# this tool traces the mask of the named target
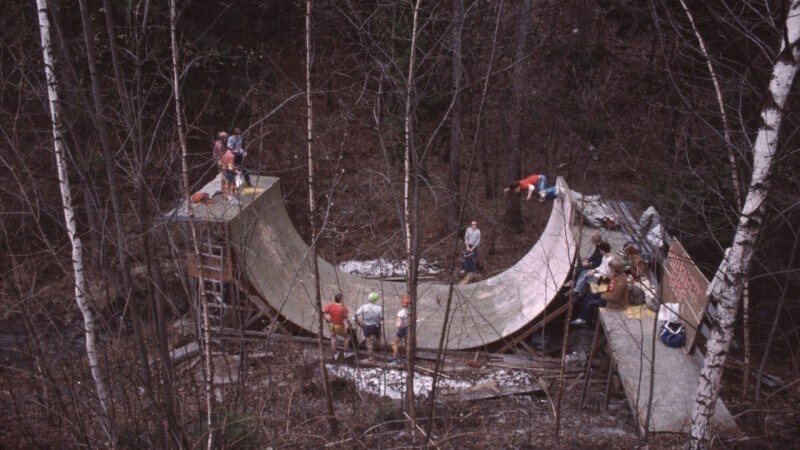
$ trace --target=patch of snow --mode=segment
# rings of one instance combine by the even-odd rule
[[[358,368],[344,365],[326,364],[327,369],[332,376],[352,381],[358,390],[379,396],[398,400],[403,398],[406,386],[406,372],[401,370],[377,368]],[[446,379],[441,376],[438,380],[437,389],[445,389],[451,394],[457,390],[465,391],[471,387],[492,381],[496,382],[499,387],[509,387],[534,384],[535,380],[528,372],[520,370],[509,370],[503,369],[485,375],[479,379],[469,379],[457,380],[452,378]],[[425,375],[415,374],[414,383],[415,397],[426,397],[430,395],[433,382],[432,377]]]
[[[406,276],[407,272],[407,266],[406,261],[391,260],[384,258],[362,261],[354,260],[341,262],[337,266],[341,271],[355,275],[381,277],[399,277]],[[419,273],[433,275],[440,273],[443,269],[441,265],[437,263],[429,263],[426,259],[421,259],[419,263]]]

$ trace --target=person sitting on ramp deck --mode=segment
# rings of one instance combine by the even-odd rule
[[[591,323],[596,320],[598,309],[605,306],[609,311],[621,311],[627,309],[630,301],[629,296],[630,288],[628,284],[627,277],[623,270],[623,265],[619,259],[614,258],[608,263],[612,274],[610,283],[606,292],[602,293],[593,293],[588,296],[578,317],[570,323],[573,325],[581,325],[587,323]]]

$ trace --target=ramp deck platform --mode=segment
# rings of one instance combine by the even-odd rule
[[[631,307],[624,311],[614,312],[601,308],[599,318],[608,341],[607,347],[621,382],[630,406],[642,435],[645,431],[645,423],[649,432],[663,432],[686,433],[690,430],[690,420],[701,369],[693,356],[685,354],[681,348],[669,348],[655,336],[654,324],[657,320],[654,313],[646,308]],[[739,430],[723,401],[718,400],[711,424],[718,430],[733,431]],[[648,407],[651,403],[650,416],[648,422]],[[650,401],[652,387],[652,404]]]

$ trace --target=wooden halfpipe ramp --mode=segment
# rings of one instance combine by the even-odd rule
[[[468,349],[495,343],[517,332],[539,316],[554,298],[569,274],[577,244],[571,226],[573,211],[571,202],[556,198],[547,225],[539,240],[520,261],[500,274],[478,282],[454,287],[446,344],[447,349]],[[308,258],[308,246],[297,233],[286,211],[278,178],[254,176],[255,187],[243,190],[241,207],[226,204],[198,205],[196,214],[202,217],[205,210],[214,211],[213,217],[228,224],[233,245],[238,253],[246,276],[251,284],[270,305],[290,322],[313,333],[317,332],[319,317],[315,309],[314,281]],[[394,332],[394,319],[406,290],[405,283],[374,280],[345,273],[322,259],[318,260],[323,305],[328,302],[340,291],[351,314],[367,300],[367,296],[372,290],[381,294],[380,304],[384,307],[385,337]],[[434,348],[438,346],[449,288],[446,284],[421,283],[418,288],[417,312],[418,348]],[[213,192],[220,183],[216,178],[201,191]],[[569,191],[562,178],[557,181],[565,193]]]

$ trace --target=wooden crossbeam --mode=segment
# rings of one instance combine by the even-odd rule
[[[566,303],[551,313],[546,315],[546,318],[536,324],[527,330],[521,333],[516,337],[505,344],[497,353],[505,353],[515,346],[528,339],[531,335],[540,330],[553,319],[559,316],[567,310],[570,304]]]

